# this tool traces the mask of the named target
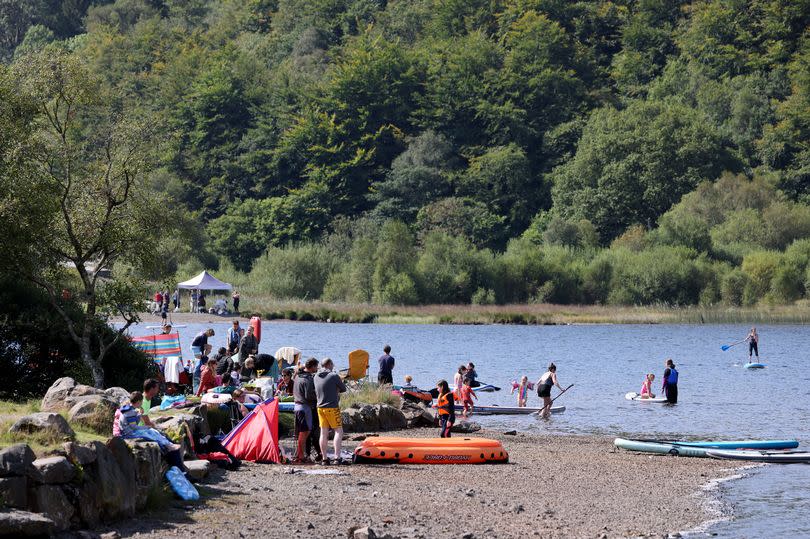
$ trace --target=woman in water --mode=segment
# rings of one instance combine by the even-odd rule
[[[440,438],[449,438],[452,426],[455,422],[455,400],[446,381],[441,379],[437,384],[437,389],[439,393],[437,401],[437,412],[440,424]]]
[[[678,372],[675,368],[674,363],[672,359],[666,359],[666,368],[664,373],[662,389],[667,399],[668,403],[673,404],[677,403],[678,395]]]
[[[541,418],[547,418],[550,416],[552,403],[551,394],[551,390],[553,386],[557,386],[561,391],[563,390],[558,381],[556,373],[556,365],[550,362],[547,372],[543,374],[537,383],[538,396],[542,398],[544,405],[540,413]]]
[[[757,359],[759,359],[758,352],[758,334],[756,328],[752,327],[748,335],[745,340],[749,342],[749,364],[752,360],[752,353],[756,355]]]

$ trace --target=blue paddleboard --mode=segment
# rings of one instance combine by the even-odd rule
[[[747,369],[762,369],[766,367],[766,364],[760,363],[747,363],[743,366]]]
[[[194,501],[199,500],[200,496],[196,488],[188,480],[183,472],[177,466],[172,466],[166,473],[166,478],[175,494],[183,500],[190,501]]]

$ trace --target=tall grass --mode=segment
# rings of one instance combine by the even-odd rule
[[[382,386],[372,383],[363,383],[356,388],[350,390],[341,396],[340,407],[342,410],[350,407],[355,404],[386,404],[398,408],[400,407],[401,401],[399,396],[392,394],[390,386]]]

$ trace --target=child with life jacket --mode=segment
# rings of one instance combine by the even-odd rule
[[[436,386],[439,393],[436,406],[440,425],[440,438],[449,438],[452,426],[455,422],[455,400],[446,380],[440,380]]]
[[[518,407],[527,407],[528,391],[534,388],[534,384],[528,380],[528,376],[523,375],[519,383],[513,380],[512,383],[512,389],[511,393],[514,394],[517,390],[517,397]]]
[[[470,385],[472,381],[468,378],[465,378],[459,391],[460,400],[464,407],[462,414],[465,417],[472,415],[473,409],[473,398],[477,400],[477,396]]]

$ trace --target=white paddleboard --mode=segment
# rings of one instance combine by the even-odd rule
[[[667,402],[666,397],[659,396],[654,398],[642,398],[638,393],[634,392],[629,392],[625,395],[625,399],[637,402],[654,403],[663,403]]]

